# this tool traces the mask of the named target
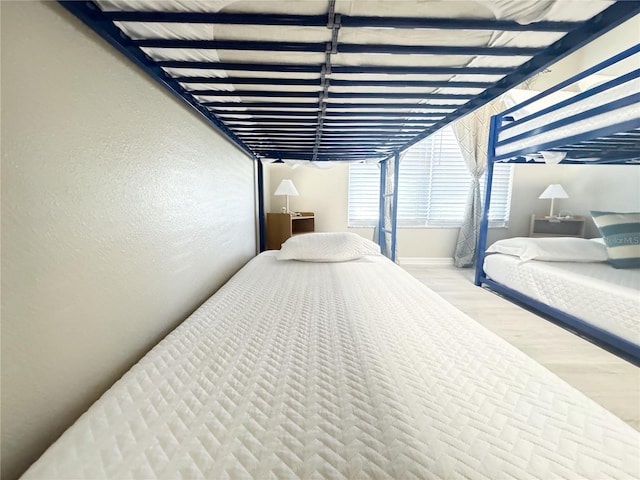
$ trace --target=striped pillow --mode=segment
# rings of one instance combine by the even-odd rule
[[[591,215],[603,238],[607,247],[608,261],[614,268],[640,268],[640,213],[623,213],[596,211],[591,211]]]

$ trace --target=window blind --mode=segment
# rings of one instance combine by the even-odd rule
[[[464,161],[451,127],[447,127],[408,149],[403,156],[400,165],[398,183],[398,227],[459,227],[462,222],[471,180],[471,176]],[[379,170],[371,165],[359,164],[351,164],[349,176],[349,226],[375,226],[377,217],[379,178]],[[489,220],[492,227],[506,226],[509,220],[512,179],[512,165],[496,164],[494,168],[493,187]],[[480,179],[483,201],[484,199],[484,176]]]
[[[379,211],[380,179],[380,170],[377,164],[371,164],[359,163],[357,164],[350,164],[349,171],[348,194],[348,225],[351,227],[376,227]]]

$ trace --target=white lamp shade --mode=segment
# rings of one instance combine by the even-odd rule
[[[299,194],[296,188],[291,180],[287,179],[283,179],[279,185],[274,193],[277,197],[279,195],[298,196]]]
[[[539,199],[544,199],[565,198],[569,198],[568,194],[560,184],[550,184],[542,193],[539,197]]]

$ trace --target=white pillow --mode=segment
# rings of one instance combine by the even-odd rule
[[[358,235],[350,232],[321,232],[297,235],[290,237],[282,246],[277,258],[281,260],[298,260],[312,262],[340,262],[358,259],[365,255],[381,255],[380,248],[377,244]]]
[[[570,237],[531,238],[527,237],[518,237],[496,241],[487,249],[487,253],[500,253],[515,256],[524,261],[530,260],[568,262],[603,262],[607,260],[606,247],[602,244],[587,239]]]

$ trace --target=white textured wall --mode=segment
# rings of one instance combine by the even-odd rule
[[[56,437],[129,367],[255,254],[255,220],[252,161],[202,120],[54,2],[1,2],[2,22],[2,479],[15,479]]]

